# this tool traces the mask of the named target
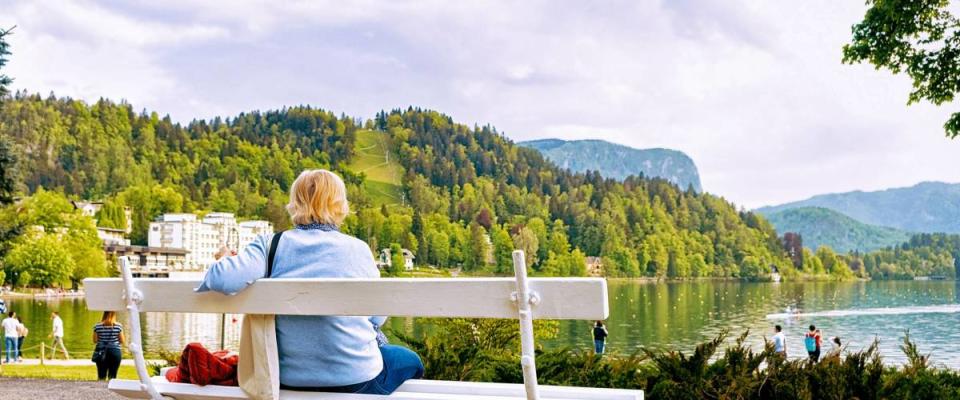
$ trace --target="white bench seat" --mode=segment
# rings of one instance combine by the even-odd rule
[[[133,279],[126,257],[120,257],[123,278],[92,278],[84,280],[87,306],[90,310],[117,311],[127,309],[130,313],[129,344],[140,380],[112,380],[107,387],[115,393],[130,398],[191,400],[224,399],[249,399],[239,387],[207,386],[168,382],[162,377],[148,377],[142,346],[139,312],[228,313],[286,315],[376,315],[426,317],[509,318],[518,320],[522,348],[520,361],[524,380],[523,384],[409,380],[390,396],[290,391],[281,391],[280,398],[286,400],[316,399],[341,400],[399,399],[406,400],[601,400],[643,400],[643,391],[538,385],[534,356],[533,319],[552,319],[604,320],[609,314],[605,280],[598,278],[527,278],[523,251],[513,252],[515,278],[383,279],[262,279],[237,295],[227,296],[216,293],[196,293],[192,290],[200,284],[196,281],[156,278]]]
[[[333,393],[301,392],[285,390],[281,391],[281,398],[295,400],[319,399],[330,400],[363,400],[380,399],[403,400],[447,400],[453,398],[465,400],[517,400],[526,398],[523,384],[514,384],[421,380],[409,380],[390,396]],[[160,393],[178,400],[249,399],[239,387],[210,385],[202,386],[180,383],[171,383],[160,377],[153,377],[154,385]],[[539,386],[541,400],[642,400],[642,395],[633,390],[605,389],[552,386]],[[140,382],[135,380],[117,380],[109,382],[109,389],[118,394],[129,398],[150,399],[149,395],[141,389]]]

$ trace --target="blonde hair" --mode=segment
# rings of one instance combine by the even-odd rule
[[[349,207],[346,195],[346,188],[342,179],[332,172],[322,169],[304,170],[292,184],[290,194],[290,202],[286,207],[293,223],[299,225],[315,223],[330,224],[339,226],[349,213]]]

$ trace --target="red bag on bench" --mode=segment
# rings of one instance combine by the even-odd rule
[[[224,350],[217,351],[212,353],[198,343],[190,343],[185,348],[182,353],[180,362],[178,366],[167,371],[165,377],[170,382],[189,383],[203,386],[209,384],[227,386],[238,386],[237,373],[238,354]]]

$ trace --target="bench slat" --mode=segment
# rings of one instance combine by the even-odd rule
[[[386,396],[286,391],[281,391],[281,399],[292,400],[322,399],[327,400],[363,400],[382,399],[405,400],[447,400],[451,399],[470,400],[514,400],[526,398],[522,384],[416,380],[408,380],[394,394]],[[540,386],[541,400],[566,400],[570,399],[589,400],[643,400],[643,392],[638,390],[603,389],[555,386]],[[238,399],[248,399],[239,387],[213,386],[202,387],[189,384],[171,383],[155,379],[154,384],[161,393],[169,395],[179,400]],[[139,390],[139,382],[131,380],[111,380],[108,387],[116,393],[129,398],[147,398],[146,393]]]
[[[144,295],[141,312],[171,312],[300,315],[376,315],[430,317],[517,318],[517,310],[510,298],[516,284],[513,278],[450,278],[412,279],[394,278],[372,279],[262,279],[237,295],[227,296],[217,293],[196,293],[192,290],[199,285],[199,281],[158,278],[136,279],[135,285]],[[540,294],[541,303],[532,308],[534,319],[606,320],[608,313],[606,281],[600,278],[530,278],[529,287]],[[84,280],[87,306],[90,310],[124,310],[126,306],[122,298],[123,282],[118,278],[90,278]]]

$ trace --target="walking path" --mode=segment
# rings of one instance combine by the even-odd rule
[[[58,400],[63,399],[90,400],[113,399],[123,399],[118,396],[107,390],[105,382],[75,381],[50,380],[44,379],[5,378],[0,378],[0,399]]]

